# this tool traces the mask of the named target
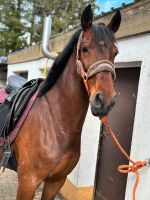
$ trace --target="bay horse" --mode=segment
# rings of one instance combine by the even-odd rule
[[[70,41],[59,56],[55,60],[47,77],[40,88],[38,96],[19,133],[16,139],[12,145],[18,165],[17,171],[18,175],[18,181],[17,200],[33,200],[36,190],[40,184],[44,181],[44,186],[42,194],[42,200],[53,200],[66,180],[67,175],[71,172],[78,162],[80,154],[80,147],[82,127],[85,119],[89,103],[90,103],[92,114],[96,116],[106,116],[114,105],[116,94],[113,85],[113,81],[115,77],[114,63],[114,59],[118,52],[116,41],[114,34],[119,28],[121,20],[121,16],[118,10],[108,25],[102,23],[97,25],[92,24],[93,16],[90,5],[84,9],[81,18],[81,26],[72,37]]]

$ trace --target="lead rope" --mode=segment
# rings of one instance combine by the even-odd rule
[[[127,173],[131,172],[135,173],[136,177],[136,178],[133,190],[132,196],[132,200],[135,200],[137,185],[138,187],[139,179],[140,177],[139,172],[138,170],[144,167],[149,165],[149,162],[147,160],[141,161],[133,161],[125,151],[120,144],[118,140],[115,135],[115,134],[110,127],[107,121],[106,117],[102,117],[104,118],[101,118],[102,123],[109,131],[109,133],[111,137],[117,146],[120,150],[121,152],[127,159],[128,160],[133,164],[131,165],[122,165],[118,166],[118,171],[121,173]]]

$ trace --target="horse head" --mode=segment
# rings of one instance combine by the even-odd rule
[[[93,16],[91,8],[91,4],[84,9],[82,14],[81,23],[82,31],[79,38],[77,46],[77,58],[76,62],[78,71],[83,78],[89,95],[91,110],[93,115],[98,116],[106,116],[115,104],[116,93],[114,89],[113,82],[116,76],[115,71],[114,64],[114,60],[118,52],[116,44],[116,40],[114,34],[119,28],[121,20],[121,15],[119,10],[113,17],[108,25],[101,23],[96,25],[92,24],[93,20]]]

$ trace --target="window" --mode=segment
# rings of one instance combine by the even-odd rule
[[[28,77],[28,71],[23,71],[19,72],[15,72],[15,74],[20,76],[26,79],[27,81]]]

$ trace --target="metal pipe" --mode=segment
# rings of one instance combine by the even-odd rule
[[[55,57],[49,50],[49,41],[51,32],[51,28],[52,20],[50,15],[49,14],[46,18],[45,16],[44,23],[43,34],[42,39],[42,43],[41,48],[44,55],[46,57],[50,59],[55,59]]]

